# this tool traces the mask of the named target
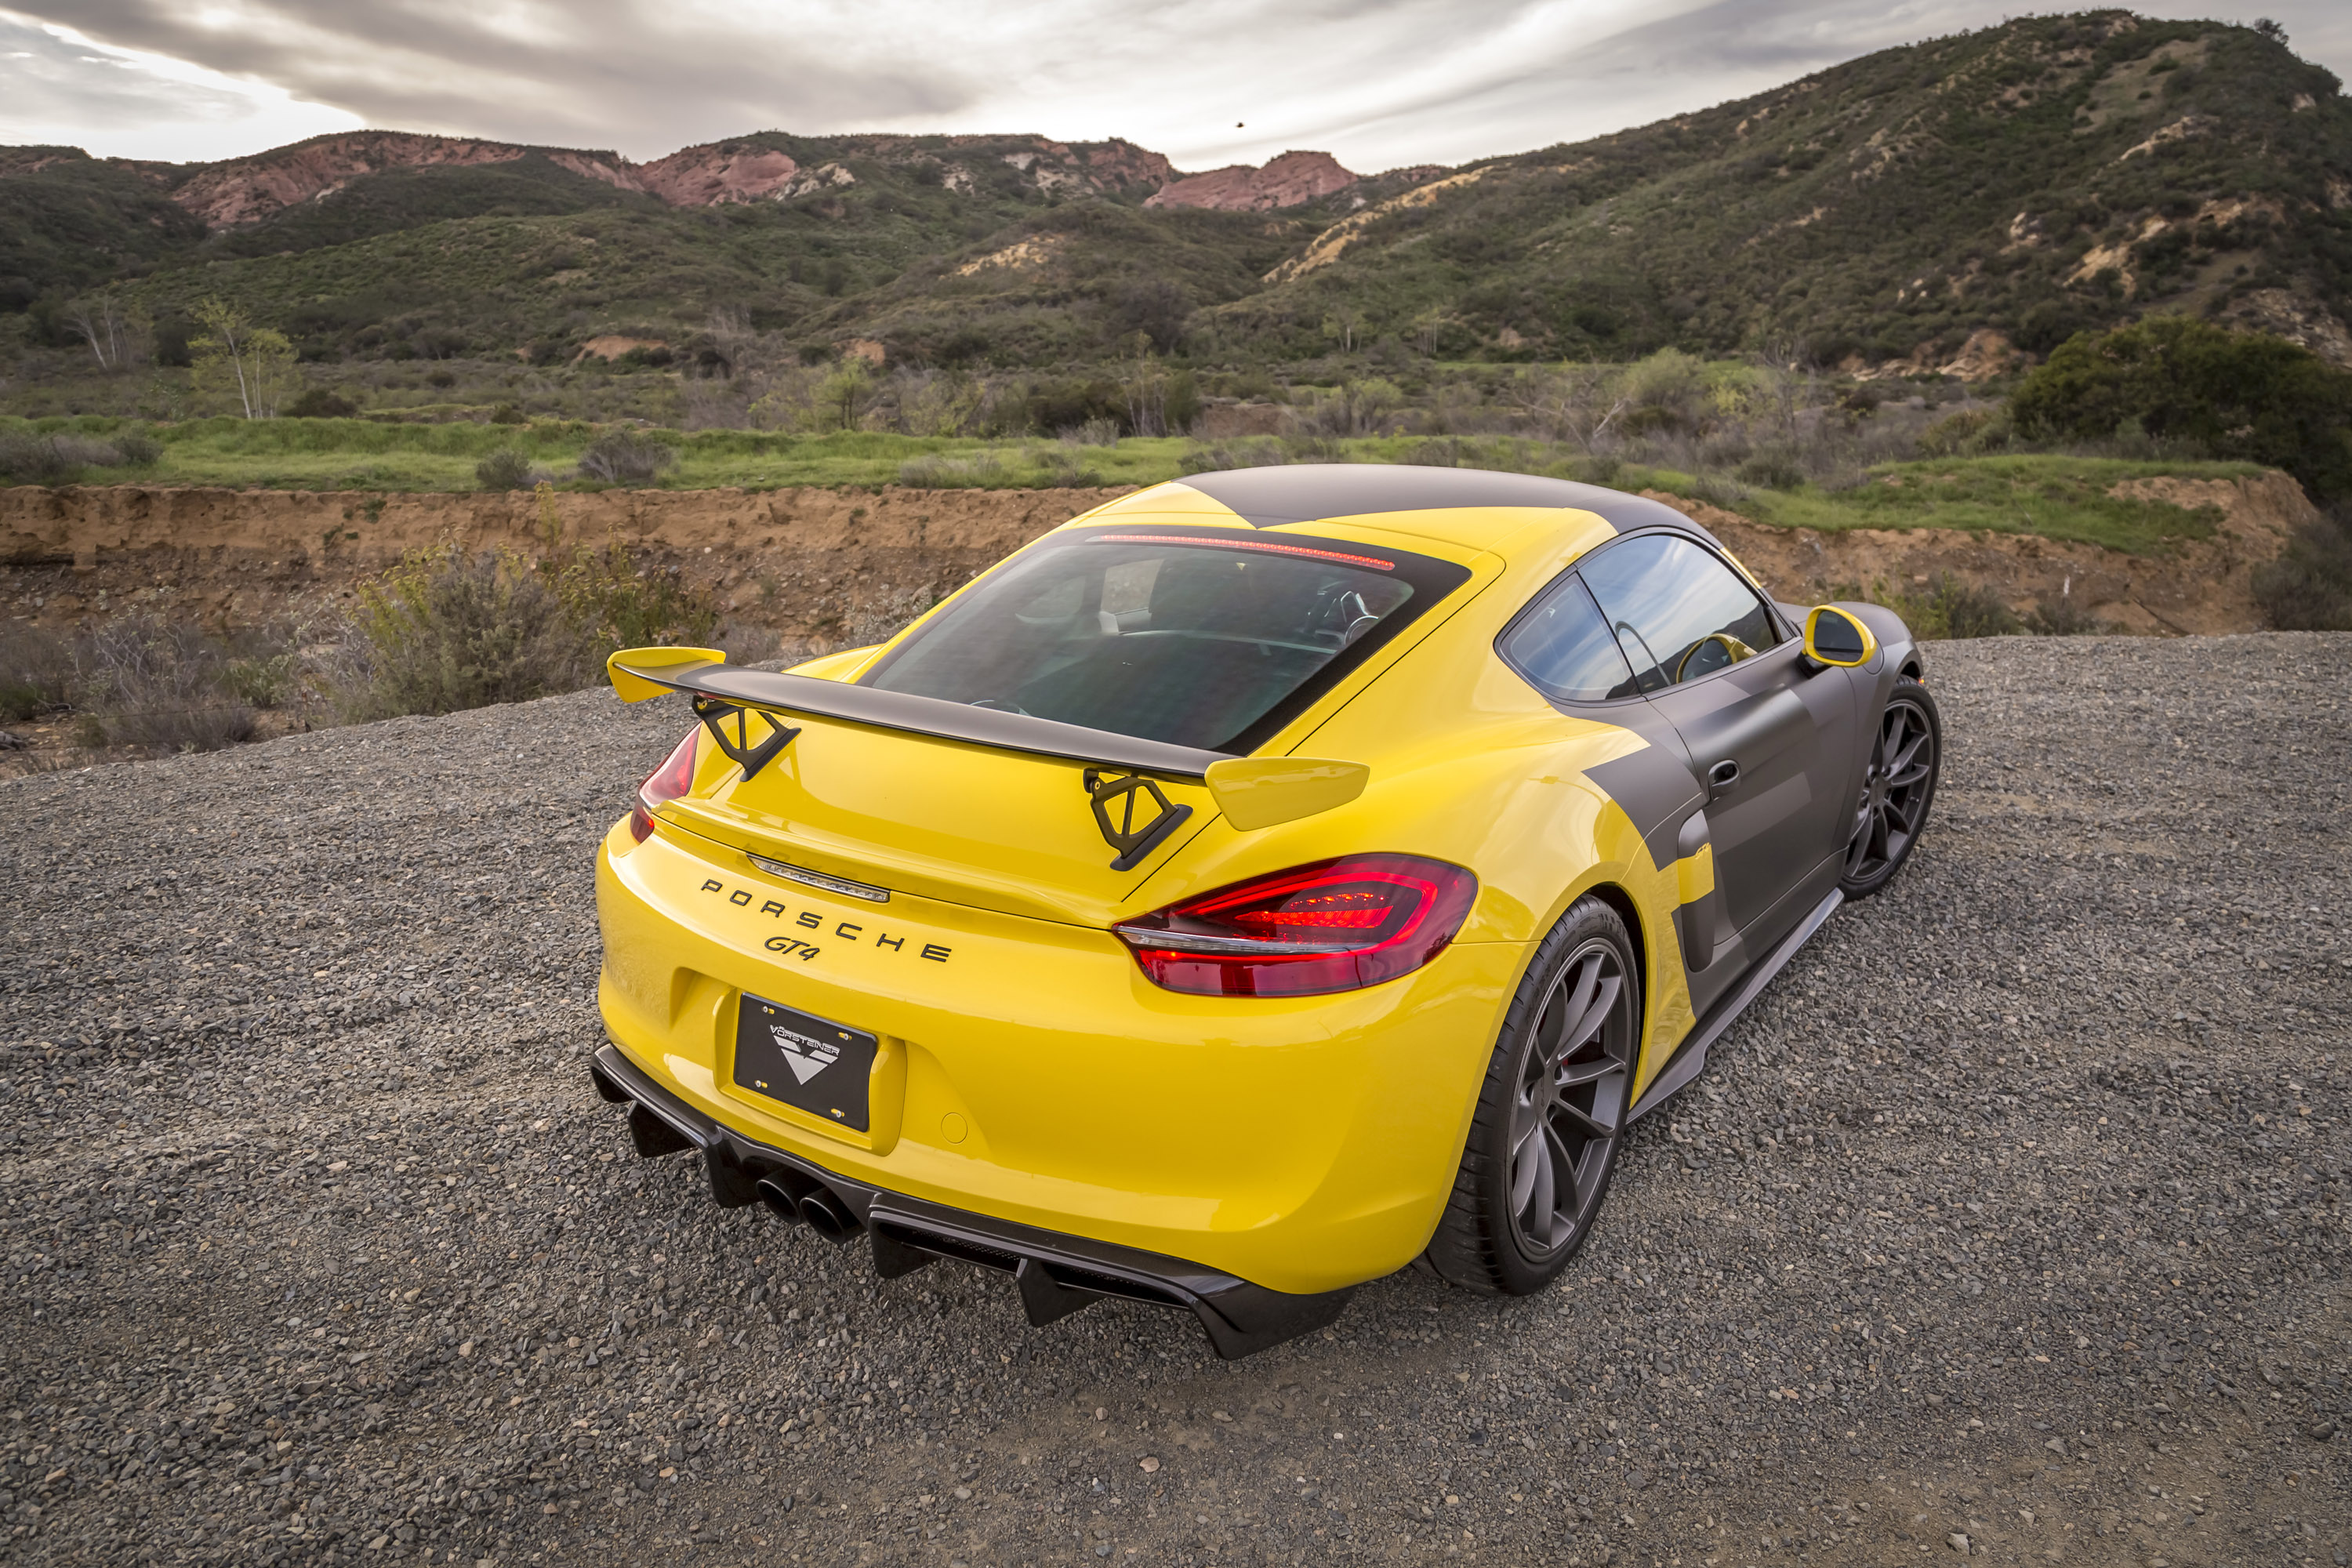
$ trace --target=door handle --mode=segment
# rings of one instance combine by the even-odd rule
[[[1736,759],[1725,759],[1710,766],[1706,774],[1711,800],[1737,786],[1739,777],[1739,766]]]

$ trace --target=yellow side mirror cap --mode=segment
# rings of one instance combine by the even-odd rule
[[[677,666],[723,664],[727,657],[723,650],[678,647],[651,647],[618,650],[607,657],[606,670],[615,692],[625,702],[635,702],[656,697],[675,688],[641,676],[640,671],[652,672]]]
[[[1808,615],[1803,627],[1803,646],[1806,656],[1821,664],[1851,668],[1865,664],[1876,654],[1878,646],[1870,627],[1858,617],[1836,606],[1825,605],[1814,607]]]
[[[1362,794],[1370,780],[1370,769],[1361,763],[1300,758],[1233,758],[1211,763],[1205,771],[1206,783],[1219,810],[1235,828],[1248,831],[1305,817],[1352,802]]]

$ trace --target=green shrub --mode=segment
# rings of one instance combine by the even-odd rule
[[[618,430],[598,437],[583,452],[577,466],[581,477],[614,484],[648,481],[677,463],[677,454],[674,448],[634,431]]]
[[[356,416],[360,410],[354,403],[326,388],[311,387],[298,395],[281,410],[281,416],[296,418],[348,418]]]
[[[2252,584],[2252,595],[2273,626],[2282,630],[2352,631],[2352,502],[2340,502],[2292,536],[2280,558],[2256,570]]]
[[[491,453],[478,463],[475,471],[478,483],[484,490],[512,490],[527,488],[532,481],[531,464],[529,457],[518,448],[507,447]]]
[[[2077,334],[2021,382],[2009,406],[2019,431],[2028,437],[2105,441],[2134,429],[2155,442],[2284,468],[2322,503],[2352,494],[2352,373],[2334,367],[2307,349],[2265,334],[2232,331],[2188,316],[2159,316],[2100,335]]]
[[[516,426],[527,424],[527,418],[520,409],[511,403],[501,403],[496,406],[489,418],[489,424],[500,426]]]
[[[145,429],[134,428],[117,435],[111,442],[121,464],[132,467],[150,467],[160,461],[163,454],[163,444]]]
[[[1806,475],[1801,466],[1790,456],[1782,452],[1761,452],[1738,464],[1734,476],[1742,484],[1770,489],[1791,490],[1798,489],[1805,482]]]
[[[2006,421],[1999,418],[1994,409],[1971,407],[1951,414],[1926,427],[1917,437],[1918,451],[1925,458],[1948,458],[1983,449],[1982,444],[1997,434],[2005,434]],[[1997,423],[2003,428],[1996,433]]]
[[[966,458],[941,454],[929,454],[904,462],[898,469],[898,483],[908,487],[940,489],[986,488],[1001,483],[1005,476],[1002,462],[993,453],[982,452]]]
[[[1286,464],[1294,460],[1281,443],[1270,437],[1212,443],[1187,452],[1179,461],[1179,473],[1191,474]]]

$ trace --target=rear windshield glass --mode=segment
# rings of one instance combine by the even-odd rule
[[[865,678],[867,686],[1003,710],[1135,737],[1236,753],[1251,751],[1467,578],[1467,570],[1428,557],[1288,533],[1236,540],[1233,531],[1133,527],[1073,533],[998,568]]]

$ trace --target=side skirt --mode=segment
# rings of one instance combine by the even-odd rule
[[[1753,966],[1701,1019],[1627,1116],[1628,1125],[1658,1108],[1703,1072],[1706,1065],[1708,1048],[1755,1000],[1776,975],[1810,940],[1843,901],[1843,893],[1833,888],[1783,940]]]

